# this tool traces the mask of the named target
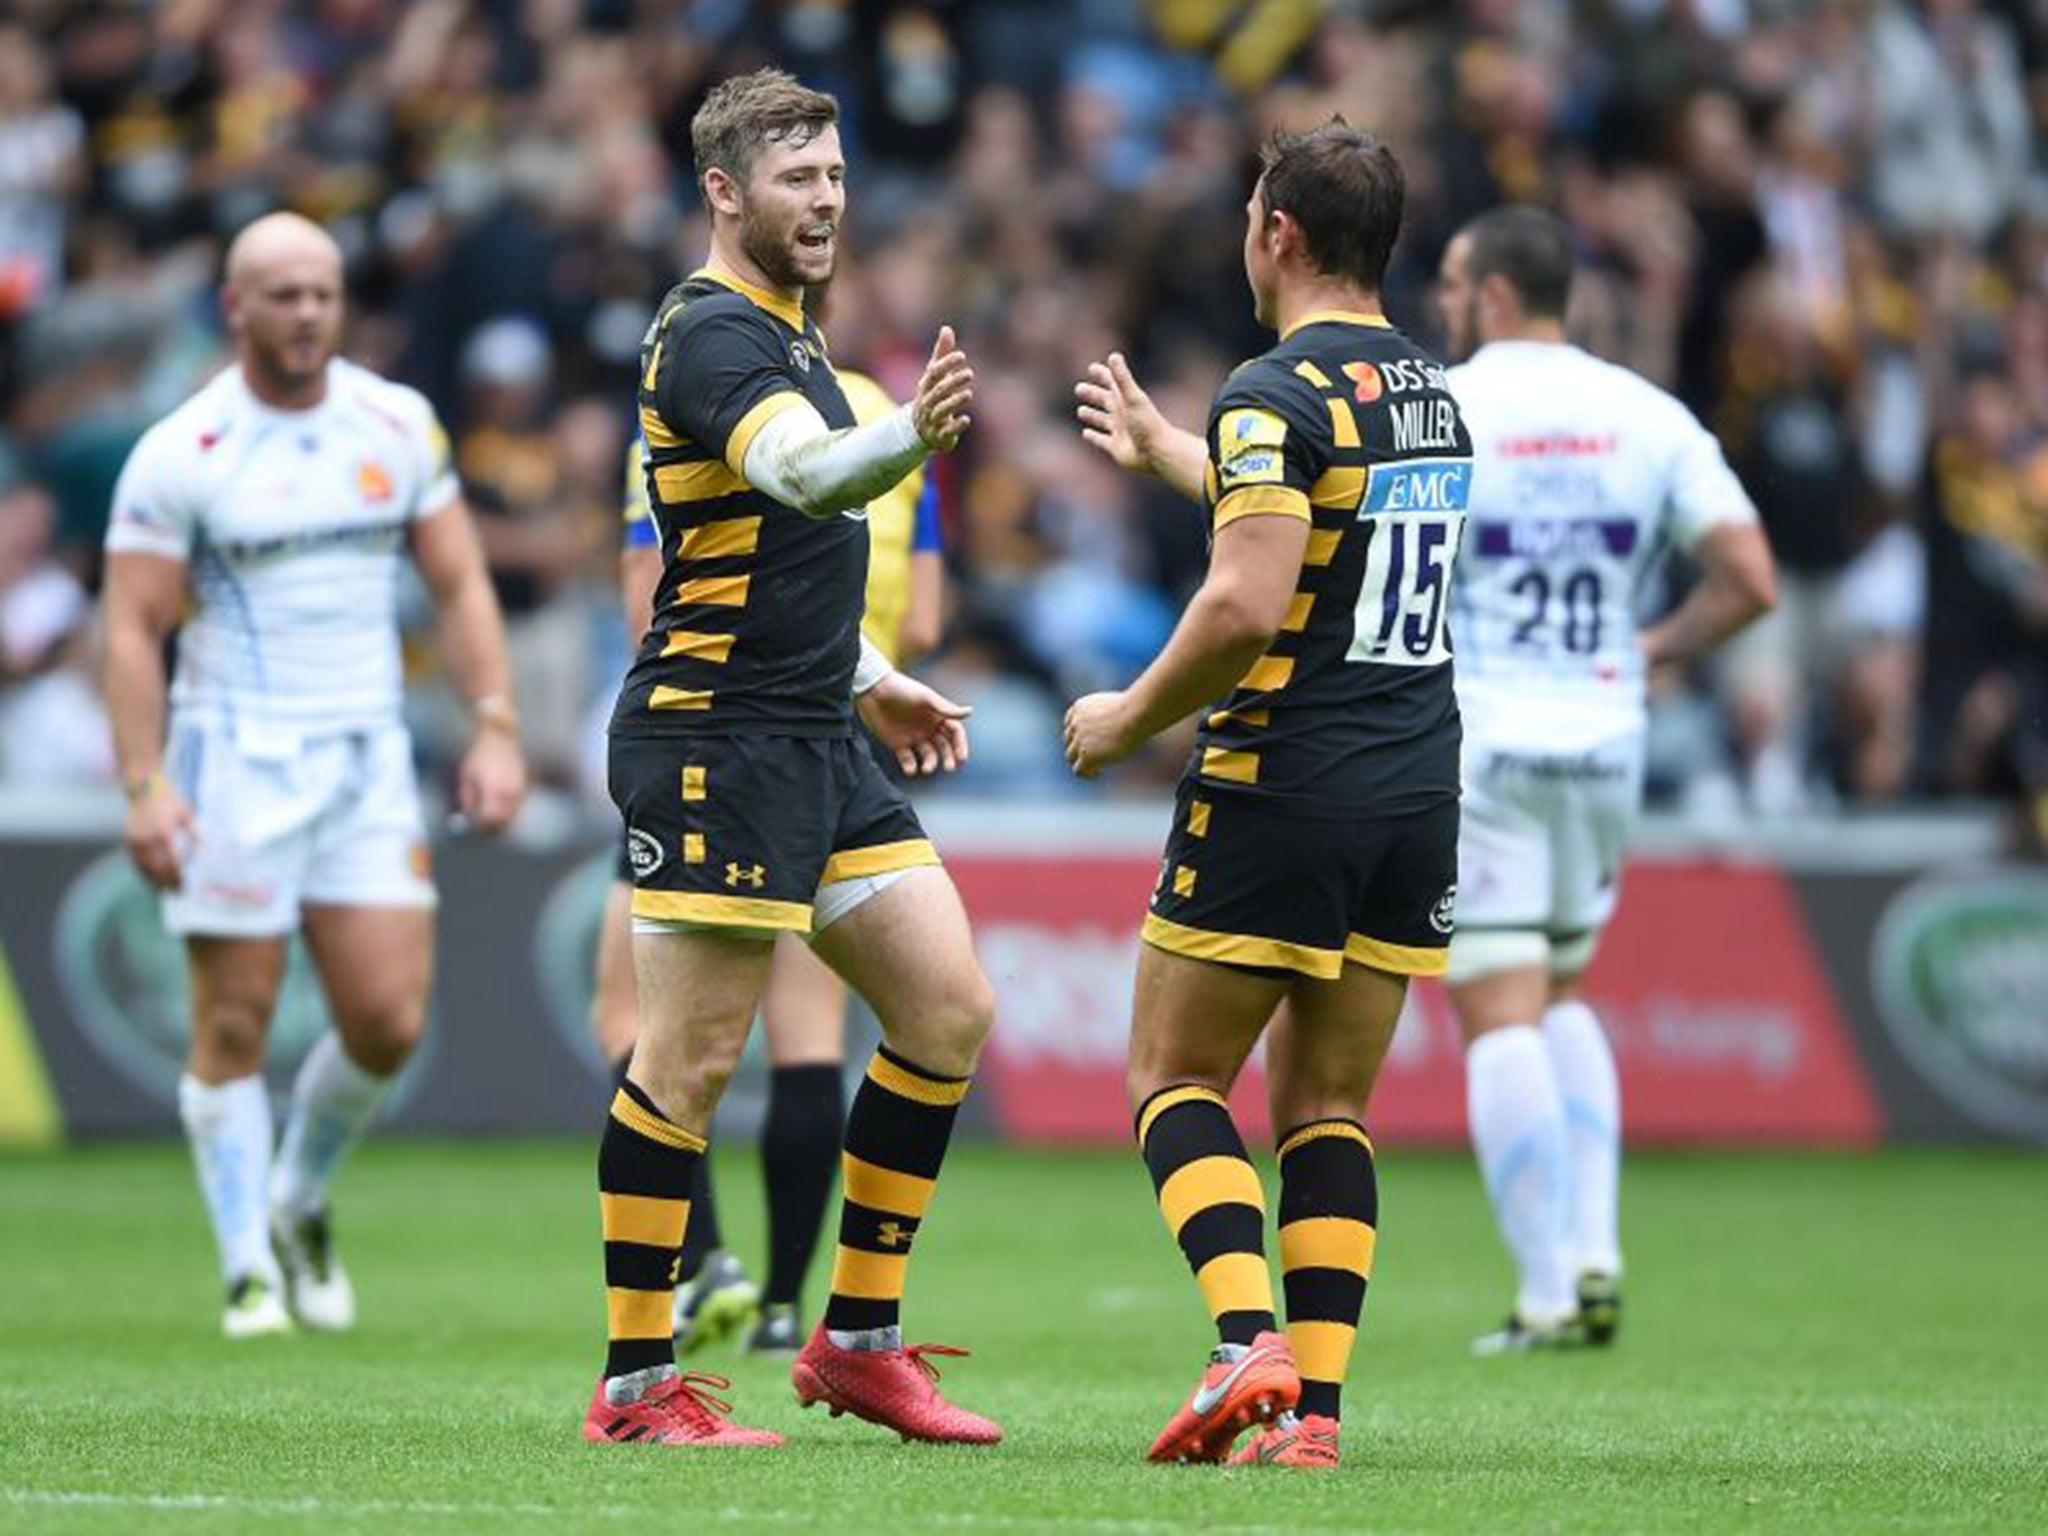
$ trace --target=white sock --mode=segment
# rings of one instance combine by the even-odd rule
[[[324,1209],[334,1172],[370,1124],[390,1085],[391,1079],[373,1076],[349,1059],[336,1033],[328,1031],[315,1043],[302,1065],[294,1082],[292,1109],[280,1149],[270,1192],[272,1206],[286,1215],[303,1216]]]
[[[607,1404],[614,1407],[625,1406],[638,1402],[653,1386],[679,1375],[679,1368],[672,1363],[665,1365],[650,1367],[618,1377],[607,1378],[605,1388]]]
[[[1595,1013],[1584,1002],[1568,1001],[1553,1005],[1544,1016],[1542,1033],[1565,1107],[1571,1175],[1569,1207],[1569,1245],[1573,1269],[1619,1274],[1621,1267],[1618,1236],[1618,1182],[1621,1126],[1618,1075],[1609,1043]]]
[[[1516,1311],[1524,1322],[1540,1325],[1559,1321],[1576,1311],[1575,1287],[1565,1242],[1568,1165],[1563,1105],[1541,1034],[1531,1025],[1514,1025],[1485,1033],[1467,1051],[1468,1116],[1473,1144],[1500,1228],[1520,1272]]]
[[[856,1330],[828,1330],[829,1341],[838,1349],[860,1352],[885,1352],[903,1349],[901,1330],[899,1324],[880,1328]]]
[[[282,1282],[270,1245],[265,1190],[272,1159],[272,1114],[267,1089],[260,1075],[252,1075],[211,1086],[187,1074],[179,1082],[179,1111],[193,1150],[198,1177],[214,1233],[224,1278],[230,1285],[244,1276],[257,1276],[276,1286]]]

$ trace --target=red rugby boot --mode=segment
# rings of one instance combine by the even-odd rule
[[[792,1380],[799,1402],[806,1407],[824,1401],[835,1417],[846,1412],[899,1433],[904,1440],[965,1444],[994,1444],[1002,1438],[1000,1425],[949,1402],[937,1389],[938,1370],[928,1356],[967,1356],[967,1350],[925,1343],[887,1351],[853,1351],[835,1346],[821,1321],[792,1365]]]
[[[1230,1466],[1269,1465],[1312,1470],[1333,1470],[1339,1465],[1339,1422],[1324,1416],[1286,1414],[1274,1423],[1258,1430],[1230,1459]]]
[[[710,1394],[707,1389],[728,1390],[731,1383],[723,1377],[687,1371],[656,1384],[634,1403],[614,1406],[607,1401],[604,1378],[599,1379],[581,1436],[588,1442],[652,1444],[722,1448],[769,1448],[783,1446],[783,1437],[775,1432],[739,1426],[730,1422],[731,1404]]]
[[[1269,1422],[1296,1405],[1300,1392],[1299,1375],[1284,1333],[1263,1331],[1249,1346],[1218,1345],[1191,1400],[1174,1416],[1152,1446],[1148,1458],[1155,1463],[1223,1461],[1240,1431],[1255,1423]]]

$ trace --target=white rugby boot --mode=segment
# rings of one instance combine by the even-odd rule
[[[272,1245],[284,1273],[290,1312],[299,1324],[316,1332],[342,1332],[355,1327],[356,1305],[351,1282],[334,1249],[329,1213],[325,1209],[298,1217],[273,1211],[271,1226]]]

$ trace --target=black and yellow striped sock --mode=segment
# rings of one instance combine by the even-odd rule
[[[1298,1412],[1338,1419],[1341,1392],[1367,1291],[1376,1244],[1378,1215],[1376,1174],[1372,1146],[1361,1124],[1347,1119],[1325,1119],[1298,1126],[1280,1139],[1281,1198],[1279,1228],[1288,1336],[1303,1383]]]
[[[1264,1249],[1263,1189],[1223,1097],[1208,1088],[1184,1085],[1159,1090],[1140,1107],[1137,1125],[1139,1142],[1163,1214],[1201,1288],[1223,1344],[1250,1344],[1259,1333],[1275,1330],[1272,1287]]]
[[[609,1345],[604,1375],[614,1378],[674,1363],[671,1311],[682,1246],[690,1212],[690,1191],[706,1141],[669,1120],[638,1085],[626,1080],[615,1094],[600,1148],[598,1173],[605,1265]]]
[[[931,1199],[957,1114],[971,1080],[935,1075],[882,1047],[873,1057],[847,1117],[842,1165],[845,1195],[824,1325],[836,1334],[897,1328],[909,1254],[918,1228]]]
[[[723,1247],[711,1174],[711,1161],[707,1146],[699,1157],[689,1198],[692,1216],[686,1230],[678,1279],[685,1282],[695,1279],[709,1253]],[[626,1085],[633,1052],[628,1049],[613,1064],[613,1083],[616,1090]]]
[[[690,1226],[682,1238],[682,1268],[675,1273],[678,1280],[694,1280],[698,1271],[705,1267],[705,1255],[726,1244],[719,1238],[719,1204],[711,1187],[711,1149],[705,1146],[705,1155],[696,1159],[696,1182],[690,1186]],[[628,1071],[633,1070],[633,1053],[628,1052],[612,1064],[612,1087],[626,1087]]]

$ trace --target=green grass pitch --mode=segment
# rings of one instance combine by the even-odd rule
[[[782,1453],[717,1454],[584,1446],[576,1437],[603,1339],[591,1145],[372,1144],[344,1177],[340,1229],[365,1316],[357,1335],[228,1345],[218,1338],[212,1259],[182,1146],[124,1146],[0,1160],[0,1532],[499,1534],[601,1531],[1260,1533],[2048,1532],[2048,1161],[2018,1153],[1644,1157],[1628,1166],[1624,1206],[1631,1265],[1623,1339],[1612,1352],[1476,1362],[1464,1343],[1505,1311],[1509,1279],[1468,1159],[1390,1150],[1383,1158],[1384,1243],[1347,1404],[1345,1466],[1337,1476],[1145,1466],[1142,1450],[1195,1377],[1206,1325],[1134,1156],[958,1152],[911,1268],[909,1336],[971,1345],[974,1359],[947,1363],[946,1387],[1007,1423],[1008,1439],[992,1452],[906,1446],[874,1427],[797,1410],[782,1368],[728,1356],[695,1362],[731,1374],[744,1415],[792,1437]],[[751,1166],[724,1155],[724,1210],[743,1252],[759,1252],[758,1200]]]

